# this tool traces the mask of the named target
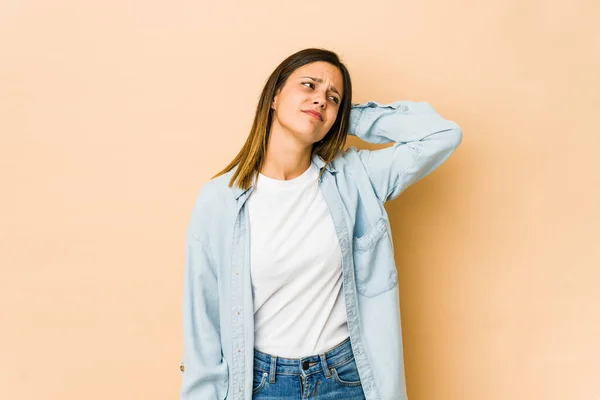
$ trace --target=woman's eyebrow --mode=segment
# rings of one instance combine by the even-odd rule
[[[299,78],[308,78],[318,83],[323,83],[323,81],[322,79],[309,76],[303,76]],[[334,86],[331,86],[330,88],[332,92],[336,93],[337,95],[341,97],[341,95],[338,91]]]

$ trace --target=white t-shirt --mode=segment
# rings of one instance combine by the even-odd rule
[[[319,169],[312,162],[310,167],[300,176],[290,180],[278,180],[259,174],[255,188],[248,200],[250,227],[251,271],[254,309],[255,349],[269,354],[289,358],[298,358],[321,353],[341,342],[349,336],[342,286],[341,251],[329,210],[318,186]]]

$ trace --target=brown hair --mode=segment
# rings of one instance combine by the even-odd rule
[[[332,161],[344,147],[346,140],[351,107],[352,89],[349,72],[336,53],[328,50],[315,48],[307,48],[291,55],[281,62],[271,74],[263,89],[258,102],[253,124],[244,146],[227,167],[213,177],[214,178],[226,173],[238,166],[229,182],[229,187],[236,185],[244,190],[249,188],[256,174],[261,170],[265,157],[272,121],[272,114],[271,103],[275,95],[283,86],[289,77],[297,68],[310,63],[320,61],[327,62],[339,68],[343,79],[343,95],[336,120],[323,139],[313,145],[312,154],[317,154],[324,160],[326,164]]]

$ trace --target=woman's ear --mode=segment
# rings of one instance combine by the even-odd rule
[[[271,104],[270,108],[274,110],[276,110],[277,101],[279,93],[280,93],[280,89],[277,89],[274,96],[272,101]]]

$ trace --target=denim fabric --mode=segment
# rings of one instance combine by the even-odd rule
[[[391,143],[389,147],[373,151],[348,148],[327,165],[316,154],[311,161],[323,172],[318,181],[319,188],[328,206],[342,253],[343,294],[346,306],[349,335],[364,394],[367,400],[406,400],[398,285],[391,228],[383,203],[395,198],[407,187],[428,174],[446,160],[461,141],[462,133],[457,124],[441,117],[428,103],[407,101],[382,104],[371,102],[352,106],[349,133],[371,143]],[[254,346],[253,303],[250,270],[250,233],[246,202],[254,187],[245,190],[228,184],[235,169],[203,184],[197,197],[186,233],[186,245],[183,287],[183,349],[181,363],[180,400],[251,400],[254,374]]]
[[[282,358],[255,350],[254,363],[253,399],[260,400],[341,400],[365,400],[358,371],[352,350],[350,337],[342,342],[321,354],[304,357],[299,359]]]

